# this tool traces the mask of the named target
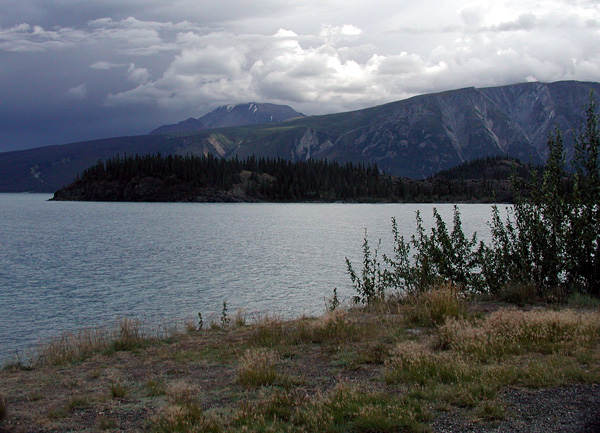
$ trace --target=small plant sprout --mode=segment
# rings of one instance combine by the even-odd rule
[[[334,286],[333,293],[333,297],[330,299],[326,301],[327,305],[327,310],[331,312],[335,311],[340,305],[340,303],[337,292],[337,288],[335,287]]]
[[[228,316],[228,312],[227,303],[226,301],[223,301],[222,311],[220,320],[222,329],[223,328],[227,328],[229,327],[230,319]]]

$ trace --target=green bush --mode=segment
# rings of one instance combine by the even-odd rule
[[[355,303],[370,304],[377,300],[385,298],[386,292],[395,291],[406,294],[429,290],[437,284],[450,282],[464,290],[488,292],[518,303],[543,300],[564,302],[573,293],[578,292],[596,297],[600,295],[600,124],[593,95],[587,107],[585,124],[575,140],[574,175],[570,176],[565,171],[565,153],[561,133],[557,131],[550,135],[548,141],[549,157],[541,174],[533,170],[531,184],[526,187],[514,178],[515,200],[514,207],[507,209],[507,216],[503,219],[497,206],[493,206],[491,222],[492,240],[490,245],[478,244],[476,234],[469,240],[463,232],[458,207],[454,208],[453,227],[451,233],[435,208],[433,212],[435,223],[429,232],[425,230],[420,214],[416,215],[417,232],[407,241],[399,235],[396,220],[392,219],[394,251],[393,257],[383,256],[383,264],[378,261],[379,244],[372,253],[365,230],[362,273],[358,274],[346,258],[347,269],[357,294],[354,298]]]

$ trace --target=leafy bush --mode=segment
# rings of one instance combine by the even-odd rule
[[[381,265],[377,259],[380,240],[377,248],[371,254],[371,250],[368,240],[367,231],[365,228],[365,234],[363,244],[363,268],[360,276],[357,274],[348,258],[346,258],[347,270],[353,285],[357,293],[353,298],[354,303],[370,304],[378,299],[382,299],[386,286],[384,276],[381,270]]]
[[[350,261],[346,259],[348,273],[358,296],[353,297],[356,303],[370,304],[385,297],[387,291],[396,291],[406,294],[425,291],[439,283],[450,282],[465,290],[489,292],[520,304],[533,300],[566,301],[574,291],[600,297],[600,123],[593,97],[590,97],[585,124],[576,139],[573,177],[565,174],[565,155],[563,141],[559,131],[551,134],[548,140],[549,157],[541,175],[534,170],[530,186],[526,188],[515,179],[514,186],[516,199],[513,207],[507,209],[507,217],[503,219],[497,206],[493,206],[491,223],[492,241],[490,245],[478,244],[476,234],[469,240],[463,233],[458,207],[454,208],[453,227],[451,233],[435,208],[433,212],[435,223],[429,233],[425,230],[420,213],[416,215],[417,232],[407,241],[399,235],[396,220],[392,219],[394,251],[393,257],[383,256],[383,265],[378,260],[379,242],[373,253],[370,249],[366,233],[363,244],[363,268],[360,275],[354,270]],[[521,192],[526,190],[531,191],[527,198]]]

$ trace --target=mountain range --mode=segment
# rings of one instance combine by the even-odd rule
[[[211,129],[222,128],[236,126],[253,125],[273,123],[277,123],[288,119],[305,117],[304,114],[300,113],[285,105],[281,105],[265,103],[251,103],[225,106],[221,106],[207,114],[197,119],[191,118],[173,125],[164,125],[150,132],[150,134],[168,134],[185,132],[187,133]]]
[[[27,191],[52,192],[69,183],[85,168],[116,154],[211,154],[224,158],[256,156],[278,157],[289,160],[325,159],[342,162],[375,163],[384,173],[411,178],[422,178],[472,159],[496,155],[506,155],[533,163],[541,163],[547,156],[546,142],[549,133],[556,127],[564,132],[568,161],[573,152],[573,129],[578,129],[584,119],[584,108],[590,97],[590,92],[600,93],[600,83],[565,81],[553,83],[525,83],[489,88],[467,88],[419,96],[362,110],[319,116],[304,116],[287,106],[253,103],[221,107],[203,117],[157,128],[146,136],[122,137],[12,152],[0,153],[0,191]]]

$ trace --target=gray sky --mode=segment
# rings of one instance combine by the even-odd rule
[[[307,0],[171,0],[1,0],[0,15],[0,152],[111,136],[145,134],[158,126],[202,115],[220,105],[255,101],[287,104],[306,114],[322,114],[363,108],[420,94],[471,86],[484,87],[531,81],[585,80],[600,81],[600,0],[439,1]]]

